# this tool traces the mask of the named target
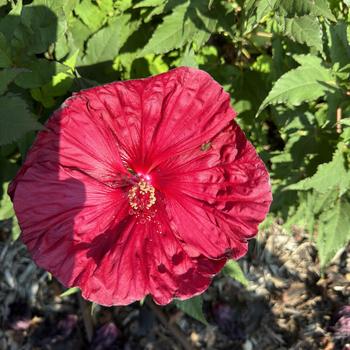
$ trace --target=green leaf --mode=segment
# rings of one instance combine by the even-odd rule
[[[23,136],[16,142],[20,153],[22,158],[22,161],[25,160],[27,153],[29,150],[35,139],[36,133],[35,131],[30,131]]]
[[[329,39],[330,43],[329,47],[331,59],[333,64],[338,63],[340,64],[340,67],[346,66],[350,61],[350,48],[348,40],[347,33],[348,26],[346,22],[339,21],[338,23],[329,27]]]
[[[114,7],[113,0],[96,0],[98,6],[105,15],[112,15],[114,10]]]
[[[185,300],[176,300],[174,301],[176,306],[180,309],[186,314],[199,321],[206,325],[208,325],[208,323],[203,313],[203,300],[201,295]]]
[[[168,71],[169,70],[169,66],[163,60],[161,55],[153,56],[155,55],[148,55],[144,58],[148,61],[148,67],[151,74],[154,75],[164,73]]]
[[[286,103],[294,106],[299,105],[304,102],[311,101],[323,96],[326,91],[333,91],[334,88],[329,85],[334,85],[335,83],[330,69],[324,67],[320,58],[310,55],[295,55],[294,58],[301,64],[298,68],[291,70],[278,79],[270,92],[261,105],[257,114],[258,116],[264,108],[271,104]]]
[[[132,7],[134,8],[151,7],[155,7],[160,6],[166,1],[164,0],[143,0],[141,1]]]
[[[32,89],[31,92],[32,97],[37,101],[41,102],[45,108],[49,108],[53,107],[56,103],[55,97],[64,96],[70,89],[72,85],[74,80],[74,76],[70,74],[62,73],[58,73],[57,75],[53,76],[51,82],[45,85],[40,88]]]
[[[56,103],[55,97],[63,96],[71,89],[73,82],[75,78],[73,73],[75,68],[76,63],[79,52],[78,50],[63,62],[62,68],[65,67],[67,71],[65,72],[60,72],[52,77],[50,82],[44,85],[39,88],[32,89],[31,92],[32,97],[37,101],[41,102],[41,103],[45,108],[49,108],[53,107]]]
[[[27,48],[27,53],[34,54],[42,53],[47,51],[48,47],[57,40],[57,28],[58,20],[56,15],[49,8],[42,6],[24,6],[21,15],[21,21],[25,27],[20,27],[16,33],[17,38],[22,42],[22,46]]]
[[[350,203],[342,199],[339,199],[334,206],[325,211],[319,218],[319,223],[317,241],[317,246],[319,254],[321,266],[325,266],[332,258],[337,251],[344,246],[345,246],[350,239]]]
[[[196,56],[192,49],[188,49],[190,50],[186,50],[181,58],[179,65],[180,66],[185,66],[198,68],[198,64],[196,61]]]
[[[26,103],[22,98],[15,96],[2,96],[0,99],[1,112],[0,119],[0,145],[4,145],[12,142],[19,139],[23,135],[28,132],[34,130],[38,130],[42,128],[41,124],[35,120],[30,112]]]
[[[157,54],[161,53],[165,53],[177,48],[184,46],[187,42],[193,42],[200,47],[208,40],[211,34],[215,29],[217,25],[217,20],[210,9],[208,7],[208,3],[201,0],[194,0],[190,1],[187,1],[174,7],[171,14],[164,17],[163,22],[157,27],[149,41],[139,55],[139,57],[151,53]]]
[[[0,17],[0,33],[1,31],[0,37],[3,35],[6,39],[9,44],[13,39],[16,28],[20,25],[20,18],[18,14],[12,14],[12,10],[8,16]],[[18,5],[21,3],[19,2],[16,4]],[[0,46],[1,48],[1,43]]]
[[[21,231],[18,221],[17,217],[15,216],[14,215],[12,222],[12,232],[11,234],[12,240],[17,240],[19,238]]]
[[[166,3],[164,3],[160,5],[155,7],[150,8],[150,7],[142,14],[146,16],[143,18],[143,22],[146,23],[152,22],[151,21],[154,16],[164,14],[166,7]]]
[[[27,70],[23,69],[17,68],[8,68],[1,71],[0,72],[0,95],[4,94],[6,91],[9,84],[21,73]]]
[[[19,16],[21,13],[23,6],[23,0],[19,0],[15,2],[11,1],[11,6],[12,8],[10,12],[8,13],[11,15]]]
[[[83,0],[75,7],[74,11],[81,19],[93,32],[97,30],[102,26],[105,19],[105,14],[101,11],[99,7],[95,5],[92,1],[88,0]]]
[[[91,307],[90,314],[93,316],[98,310],[99,304],[95,303],[96,302],[91,302]]]
[[[311,14],[315,15],[316,16],[322,16],[329,19],[333,21],[336,21],[336,19],[333,14],[329,6],[329,2],[326,0],[308,0],[312,2],[311,9]]]
[[[195,33],[191,41],[200,47],[206,43],[209,39],[211,35],[215,30],[217,25],[217,14],[209,10],[207,1],[199,0],[191,0],[190,5],[186,14],[186,20],[185,26],[190,28],[191,24],[194,28]]]
[[[276,0],[261,0],[257,2],[256,13],[256,22],[260,22],[264,16],[268,15],[274,8]]]
[[[3,183],[3,195],[1,199],[0,200],[0,221],[8,219],[14,216],[14,212],[12,203],[10,198],[8,194],[7,195],[7,191],[9,183],[8,182],[4,182],[6,183]]]
[[[84,44],[86,40],[91,34],[90,28],[86,26],[82,21],[77,18],[74,18],[70,21],[69,25],[69,29],[68,38],[72,41],[74,45],[74,49],[80,49],[80,52],[84,52],[83,51]]]
[[[280,0],[276,2],[275,6],[275,10],[279,11],[282,14],[289,17],[293,17],[297,15],[300,16],[308,14],[311,12],[312,4],[310,0]]]
[[[34,12],[38,17],[40,14],[38,11],[47,11],[49,17],[55,17],[56,28],[55,31],[55,40],[65,33],[67,29],[67,19],[71,13],[72,9],[75,7],[79,0],[65,0],[63,3],[56,0],[34,0],[30,5],[25,7],[30,7],[34,8]],[[37,35],[37,30],[46,32],[53,23],[49,22],[47,18],[43,21],[41,18],[42,24],[40,27],[34,30],[35,35]]]
[[[63,298],[76,293],[80,291],[81,290],[77,287],[73,287],[68,289],[67,290],[59,295],[59,297]]]
[[[323,44],[322,41],[322,34],[320,26],[317,19],[311,16],[301,16],[303,17],[286,18],[285,21],[284,30],[285,34],[295,41],[315,48],[319,51],[322,51]]]
[[[118,54],[120,49],[126,41],[132,31],[136,30],[135,26],[129,26],[128,23],[131,17],[130,15],[122,15],[117,17],[110,23],[105,27],[100,30],[95,34],[88,40],[86,54],[83,59],[83,64],[88,65],[113,60]]]
[[[56,1],[58,0],[54,0],[57,5],[63,7],[63,10],[65,14],[66,19],[67,18],[71,15],[72,15],[72,12],[79,2],[79,0],[65,0],[62,4],[58,2]]]
[[[37,59],[30,62],[25,66],[26,70],[22,73],[15,79],[15,83],[19,86],[26,89],[40,87],[44,85],[49,82],[56,73],[68,71],[68,67],[56,62],[49,61],[45,59]]]
[[[313,14],[315,16],[322,16],[331,20],[334,21],[336,20],[330,9],[329,4],[327,0],[279,0],[276,4],[275,9],[284,15],[289,17],[293,17],[297,15],[300,16],[309,14]]]
[[[69,67],[73,72],[76,67],[77,60],[79,53],[79,49],[78,49],[69,57],[63,62],[64,65],[68,67]]]
[[[194,35],[194,30],[193,26],[189,26],[189,27],[185,25],[185,15],[189,7],[190,3],[187,1],[180,5],[175,7],[170,15],[164,17],[163,22],[156,29],[151,38],[147,44],[144,48],[141,55],[144,55],[150,53],[158,54],[167,52],[180,47],[187,43]]]
[[[290,230],[292,226],[296,225],[300,227],[306,228],[312,235],[314,231],[315,218],[315,214],[313,211],[313,206],[315,202],[315,194],[310,192],[305,193],[301,193],[299,196],[299,204],[296,210],[294,208],[289,211],[287,220],[284,224],[284,227],[288,230]]]
[[[0,68],[10,67],[11,63],[11,56],[10,49],[8,45],[7,40],[3,33],[0,32]]]
[[[344,194],[350,187],[350,173],[346,170],[345,163],[344,154],[339,148],[334,154],[332,161],[328,163],[322,164],[318,166],[317,171],[313,176],[305,179],[295,184],[288,186],[287,189],[294,190],[301,190],[303,191],[313,189],[320,193],[324,194],[331,190],[339,190],[340,195]]]
[[[229,276],[235,280],[236,280],[245,286],[248,286],[249,282],[246,278],[240,266],[237,261],[233,260],[229,260],[225,265],[223,272],[224,274]]]
[[[115,1],[114,6],[118,11],[123,12],[127,11],[128,10],[133,6],[133,0],[113,0]]]

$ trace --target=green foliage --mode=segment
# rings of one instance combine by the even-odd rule
[[[7,193],[8,186],[8,182],[4,182],[2,191],[3,195],[2,199],[0,201],[0,220],[5,220],[10,218],[14,216],[14,212],[10,198]]]
[[[288,17],[293,16],[301,16],[307,14],[311,14],[314,16],[322,16],[333,21],[337,20],[336,19],[330,9],[329,4],[327,0],[279,0],[276,4],[275,8],[280,10],[279,11]]]
[[[318,233],[316,241],[319,253],[321,266],[325,265],[329,262],[336,252],[350,240],[350,205],[347,193],[350,187],[350,172],[348,168],[350,161],[346,146],[340,143],[330,162],[319,165],[314,175],[289,186],[286,188],[291,190],[310,191],[309,195],[305,202],[301,202],[299,215],[303,214],[305,219],[312,223],[312,230],[317,219],[317,231]]]
[[[328,39],[330,43],[330,56],[332,63],[338,63],[342,67],[350,63],[350,48],[348,40],[347,30],[348,24],[342,21],[340,21],[334,25],[329,26],[328,31],[329,38]]]
[[[174,302],[176,306],[180,309],[186,314],[199,321],[206,325],[208,324],[208,323],[203,313],[203,300],[201,295],[185,300],[175,300]]]
[[[70,288],[69,288],[62,293],[60,295],[61,298],[63,298],[71,295],[74,294],[78,293],[80,290],[78,287],[72,287]]]
[[[9,84],[14,81],[15,78],[21,73],[25,71],[25,69],[11,68],[6,68],[1,71],[0,72],[0,95],[3,95],[7,90]]]
[[[1,68],[10,67],[11,63],[11,59],[10,50],[8,46],[7,40],[5,36],[0,32],[0,66]]]
[[[223,270],[223,273],[227,275],[241,283],[242,285],[247,286],[248,286],[249,282],[246,278],[244,274],[237,261],[231,260],[229,260],[226,264]]]
[[[131,32],[124,29],[127,28],[131,29],[129,23],[130,19],[130,15],[123,15],[114,19],[103,28],[95,34],[88,40],[87,45],[86,54],[83,58],[83,63],[87,65],[106,61],[110,61],[114,59],[118,54],[121,47],[125,43]]]
[[[285,26],[284,31],[289,37],[299,43],[304,43],[311,47],[313,47],[320,51],[322,50],[322,44],[321,29],[319,24],[316,18],[312,16],[307,15],[305,16],[291,18],[287,18],[285,22]]]
[[[325,194],[328,192],[336,190],[339,191],[339,195],[343,195],[347,191],[350,186],[350,174],[347,170],[345,164],[345,160],[343,152],[341,150],[337,150],[335,153],[331,162],[322,164],[318,166],[316,173],[312,176],[298,182],[287,187],[287,189],[297,190],[301,190],[303,191],[312,189],[320,193]]]
[[[33,130],[37,130],[42,129],[40,125],[33,117],[29,110],[27,105],[25,101],[19,97],[12,95],[8,95],[0,97],[1,114],[0,125],[0,145],[8,144],[9,143],[20,138],[23,135],[28,132]]]
[[[323,96],[326,91],[332,91],[334,83],[334,79],[331,70],[324,67],[320,58],[310,55],[303,56],[294,56],[296,60],[301,64],[298,68],[290,70],[278,79],[267,97],[260,106],[259,112],[270,104],[285,103],[289,104],[291,106],[296,106],[307,101],[311,101]]]
[[[55,0],[0,1],[0,158],[1,204],[0,219],[7,219],[14,215],[5,188],[18,169],[34,139],[36,133],[54,110],[75,91],[111,81],[138,78],[160,73],[181,65],[198,67],[207,71],[230,93],[233,105],[239,113],[237,120],[265,161],[270,171],[274,197],[272,212],[283,219],[287,228],[297,225],[305,228],[317,244],[321,263],[324,267],[331,259],[337,250],[349,240],[350,201],[349,158],[350,128],[350,58],[349,1],[304,0],[69,0],[62,2]],[[244,284],[245,279],[235,262],[229,262],[224,271]],[[179,303],[199,316],[202,299]],[[18,236],[19,226],[13,217],[14,236]]]
[[[317,239],[317,245],[319,253],[321,265],[322,266],[326,265],[338,250],[346,244],[350,239],[350,205],[348,201],[339,197],[332,207],[323,211],[319,218],[318,234]]]

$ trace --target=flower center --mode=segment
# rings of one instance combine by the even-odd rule
[[[143,212],[150,209],[156,202],[155,189],[152,185],[143,178],[141,178],[139,182],[132,187],[129,191],[128,195],[130,207],[132,208],[130,212],[131,214],[135,214]]]

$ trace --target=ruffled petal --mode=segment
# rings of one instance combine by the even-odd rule
[[[234,122],[210,141],[202,150],[198,147],[185,155],[174,157],[163,163],[159,170],[158,186],[165,195],[168,213],[171,219],[171,224],[178,236],[185,242],[184,246],[191,255],[202,254],[212,259],[227,256],[237,259],[246,253],[247,245],[247,240],[257,234],[258,224],[266,217],[272,198],[269,176],[264,164],[237,124]]]
[[[95,114],[90,111],[88,102],[83,91],[66,100],[62,107],[53,114],[47,122],[44,130],[39,133],[33,145],[28,153],[26,160],[18,176],[33,164],[40,163],[45,164],[49,163],[55,165],[59,164],[67,169],[77,169],[103,183],[117,186],[118,184],[123,183],[129,175],[125,164],[122,163],[116,138],[112,130],[108,128],[104,121],[99,114]]]
[[[174,298],[185,299],[201,293],[208,287],[213,276],[221,270],[227,259],[211,260],[203,256],[191,257],[169,227],[169,220],[162,207],[165,203],[158,198],[157,208],[158,212],[151,222],[140,223],[135,216],[129,214],[130,207],[127,198],[127,191],[106,185],[79,170],[66,168],[58,164],[33,162],[12,185],[11,193],[17,215],[23,232],[21,237],[38,265],[50,272],[67,287],[75,286],[80,288],[84,297],[102,305],[127,305],[150,294],[158,304],[167,304]]]
[[[69,99],[63,105],[47,122],[44,130],[39,133],[26,158],[25,162],[9,187],[9,191],[22,232],[21,237],[38,265],[51,272],[66,286],[74,285],[75,280],[94,267],[82,249],[77,249],[77,244],[89,245],[94,238],[107,230],[129,207],[127,196],[130,176],[121,160],[116,140],[99,116],[90,113],[84,94],[80,93]]]
[[[213,80],[207,73],[193,68],[181,67],[159,75],[144,79],[109,84],[101,87],[91,89],[84,92],[84,96],[89,100],[89,109],[100,114],[106,124],[113,130],[121,150],[122,156],[135,171],[149,172],[170,155],[177,155],[203,143],[211,138],[234,118],[235,114],[230,107],[230,100],[229,96],[218,83]]]
[[[149,293],[158,304],[168,304],[174,298],[186,299],[203,292],[208,286],[214,274],[221,270],[226,259],[212,261],[202,256],[193,259],[186,253],[181,244],[172,232],[167,222],[167,218],[159,214],[151,222],[141,223],[132,216],[127,216],[118,224],[103,234],[96,237],[89,247],[85,247],[86,253],[93,261],[94,268],[90,269],[74,281],[73,285],[81,286],[82,293],[85,298],[103,305],[126,305],[141,299]],[[78,249],[84,249],[84,245],[80,245]]]
[[[22,232],[21,238],[28,248],[33,258],[39,266],[51,272],[65,285],[72,286],[78,277],[85,274],[94,268],[93,260],[80,247],[87,247],[94,241],[95,237],[107,231],[128,209],[128,204],[125,194],[121,190],[112,188],[103,184],[80,171],[67,169],[59,165],[54,165],[50,163],[35,163],[12,185],[12,199]]]

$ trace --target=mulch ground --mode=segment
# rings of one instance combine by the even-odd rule
[[[303,231],[297,230],[291,235],[284,231],[281,225],[275,224],[265,231],[260,233],[257,239],[250,242],[249,254],[239,262],[250,283],[247,288],[225,275],[217,276],[204,296],[204,313],[210,325],[205,325],[185,315],[172,305],[161,308],[148,299],[143,305],[136,303],[126,307],[93,307],[75,294],[65,297],[59,297],[65,289],[47,273],[37,268],[28,255],[26,249],[20,241],[13,242],[10,237],[10,223],[2,222],[0,230],[0,350],[33,350],[37,349],[54,350],[86,349],[91,350],[135,350],[142,349],[153,350],[197,349],[278,350],[290,349],[321,350],[345,350],[350,348],[350,246],[339,252],[328,267],[321,274],[314,244],[307,240]]]

